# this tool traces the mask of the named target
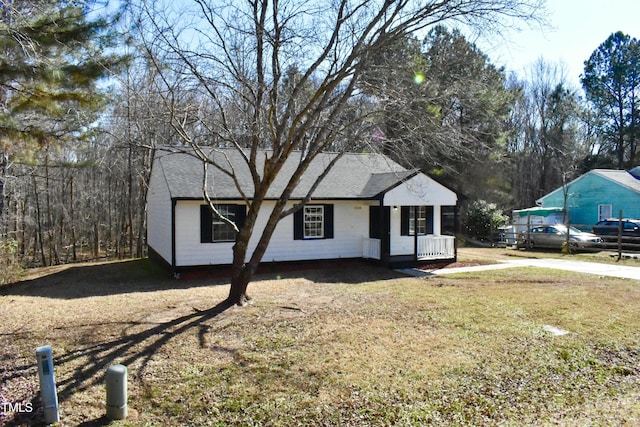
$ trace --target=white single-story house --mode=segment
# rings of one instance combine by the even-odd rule
[[[455,237],[444,232],[452,230],[456,215],[457,194],[418,170],[408,170],[381,154],[346,154],[340,158],[313,193],[313,197],[303,208],[279,222],[263,258],[262,263],[363,258],[375,260],[391,266],[410,265],[431,261],[456,260]],[[189,154],[158,151],[154,161],[148,192],[148,223],[147,240],[150,254],[166,263],[175,271],[183,268],[231,264],[235,233],[231,227],[214,217],[204,199],[202,189],[204,173],[201,161]],[[208,166],[208,192],[220,212],[240,225],[246,215],[247,205],[232,178],[217,167]],[[261,229],[302,155],[295,151],[285,163],[278,178],[272,184],[256,223],[255,239],[249,242],[249,256],[256,244]],[[248,198],[253,194],[253,182],[248,168],[239,152],[233,149],[217,149],[211,155],[229,171],[233,168],[237,183]],[[312,162],[288,202],[289,208],[303,200],[314,181],[337,153],[323,153]],[[264,158],[266,152],[258,155],[258,159]]]

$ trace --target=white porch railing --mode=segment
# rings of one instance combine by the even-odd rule
[[[417,260],[426,260],[449,259],[454,258],[455,254],[455,237],[451,236],[418,236]],[[381,239],[362,238],[362,253],[364,258],[381,260]]]
[[[367,238],[363,238],[362,244],[363,246],[363,258],[367,258],[381,260],[381,243],[380,239]]]
[[[418,260],[441,259],[449,259],[455,257],[455,237],[451,236],[418,236],[417,255]]]

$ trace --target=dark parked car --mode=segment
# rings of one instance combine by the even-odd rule
[[[600,221],[593,226],[592,230],[594,234],[602,237],[604,241],[617,241],[617,237],[619,232],[619,226],[620,220],[614,218]],[[636,240],[634,238],[640,238],[640,219],[622,219],[622,233],[623,241],[627,242]],[[636,241],[640,244],[640,239]]]
[[[567,240],[567,233],[569,233],[568,245],[570,249],[582,249],[596,247],[603,240],[594,234],[580,231],[579,229],[561,224],[555,224],[553,225],[544,225],[532,227],[529,233],[523,233],[521,242],[517,245],[521,247],[532,248],[540,247],[549,248],[556,248],[560,249]]]

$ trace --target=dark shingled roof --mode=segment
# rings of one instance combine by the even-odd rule
[[[384,155],[369,153],[363,154],[347,153],[340,158],[313,194],[313,199],[366,199],[373,198],[389,190],[405,180],[417,174],[416,170],[407,170]],[[153,172],[161,174],[167,183],[171,198],[202,199],[203,166],[200,160],[190,154],[158,151]],[[233,170],[245,194],[250,198],[253,194],[253,184],[249,170],[240,153],[233,149],[216,149],[210,156],[227,171]],[[208,168],[208,189],[211,197],[217,199],[240,199],[241,195],[230,177],[210,164]],[[322,153],[315,158],[302,178],[291,198],[296,199],[303,199],[315,180],[338,154],[334,153]],[[294,152],[286,162],[267,194],[267,199],[278,199],[300,160],[301,152]],[[258,170],[262,170],[265,154],[269,153],[265,151],[257,155]]]

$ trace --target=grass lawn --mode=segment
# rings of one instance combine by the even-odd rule
[[[62,425],[175,426],[195,425],[346,426],[497,425],[638,425],[640,421],[640,282],[533,268],[511,269],[424,278],[408,278],[387,270],[356,263],[348,268],[271,273],[259,276],[248,288],[256,303],[245,308],[234,307],[221,312],[213,308],[229,291],[225,279],[184,275],[180,280],[166,277],[145,260],[50,269],[42,276],[0,288],[0,376],[0,394],[6,402],[34,402],[35,414],[2,413],[0,424],[31,425],[41,419],[34,351],[36,346],[52,344]],[[129,418],[111,424],[103,418],[105,395],[103,380],[105,369],[116,362],[128,366]],[[463,262],[482,262],[510,255],[501,250],[460,252]],[[545,330],[548,325],[570,332],[557,337]]]

